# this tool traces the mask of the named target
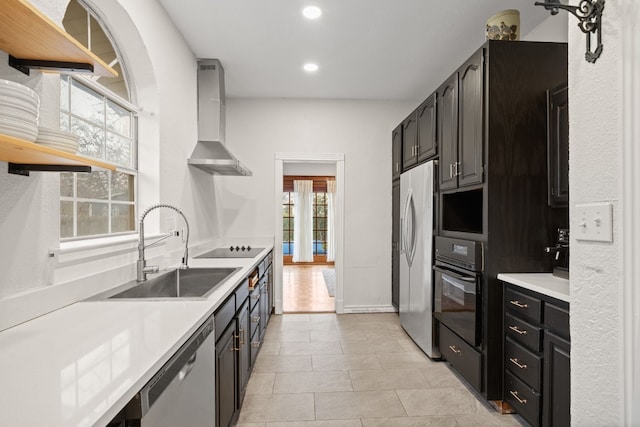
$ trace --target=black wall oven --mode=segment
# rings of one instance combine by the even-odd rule
[[[434,317],[469,344],[475,347],[480,346],[482,319],[482,281],[483,261],[482,244],[478,242],[437,236],[435,240],[435,262]]]

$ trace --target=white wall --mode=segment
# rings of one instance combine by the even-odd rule
[[[271,99],[227,99],[227,147],[254,172],[252,177],[223,177],[221,195],[224,199],[223,223],[226,240],[254,236],[274,236],[274,156],[275,152],[292,153],[345,153],[344,270],[344,310],[375,307],[391,308],[391,261],[390,252],[391,230],[391,130],[417,105],[401,102]]]
[[[607,2],[603,17],[603,53],[594,65],[585,61],[585,35],[577,28],[577,20],[571,15],[569,19],[570,186],[571,248],[570,270],[571,274],[571,359],[572,425],[588,426],[603,425],[623,425],[625,413],[623,388],[625,377],[631,373],[624,371],[622,330],[624,313],[622,268],[624,231],[621,223],[623,158],[622,153],[623,136],[622,69],[622,36],[620,24],[625,21],[621,2]],[[613,243],[604,243],[581,241],[575,239],[580,219],[576,214],[576,204],[607,201],[613,204]]]
[[[219,236],[213,213],[215,209],[215,183],[212,176],[189,169],[186,161],[196,141],[196,59],[160,5],[155,0],[88,0],[105,23],[123,54],[133,82],[133,99],[140,107],[139,210],[159,202],[174,204],[183,210],[191,225],[191,243],[196,244],[210,241]],[[29,178],[0,173],[0,272],[0,330],[134,278],[135,242],[123,243],[109,247],[62,253],[51,259],[48,252],[59,247],[59,178],[57,173],[33,173]],[[36,72],[28,78],[7,66],[3,56],[0,60],[0,77],[27,83],[40,93],[48,125],[58,124],[58,76],[43,76]],[[163,263],[178,263],[181,252],[179,238],[150,251],[150,256]],[[57,22],[61,22],[68,0],[39,0],[32,3]],[[148,232],[162,231],[160,215],[153,213],[145,225]],[[168,211],[163,213],[164,218],[176,215]],[[6,170],[6,163],[0,163],[0,170]]]

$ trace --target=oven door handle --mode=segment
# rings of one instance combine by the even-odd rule
[[[446,268],[447,267],[437,266],[433,266],[433,270],[449,275],[453,277],[462,281],[470,283],[475,283],[476,281],[476,277],[464,276],[454,270]]]

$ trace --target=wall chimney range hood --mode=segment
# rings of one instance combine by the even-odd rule
[[[188,164],[211,174],[243,176],[252,176],[251,171],[240,162],[225,146],[225,103],[224,70],[218,59],[198,59],[197,81],[198,85],[198,141],[191,156],[188,160]]]

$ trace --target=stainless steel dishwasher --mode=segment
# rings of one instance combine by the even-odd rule
[[[210,427],[215,426],[215,338],[213,317],[210,317],[152,378],[121,412],[122,419],[116,424],[109,425],[155,427],[171,426]]]

